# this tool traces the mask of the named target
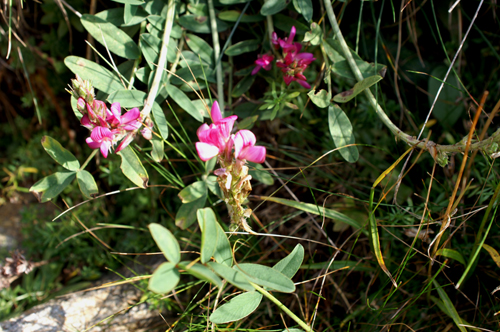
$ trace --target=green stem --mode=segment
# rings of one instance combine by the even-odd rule
[[[213,41],[214,55],[214,59],[216,62],[219,58],[220,52],[219,35],[218,37],[217,25],[214,7],[213,0],[208,0],[208,6],[212,36]],[[218,100],[220,108],[222,115],[224,115],[224,91],[223,78],[222,65],[221,61],[216,63],[216,72]]]
[[[282,310],[294,320],[307,332],[313,332],[313,329],[309,326],[291,311],[277,299],[271,294],[256,284],[252,282],[249,283],[258,291],[274,303]]]
[[[482,233],[484,229],[486,222],[487,221],[492,208],[495,204],[497,202],[497,198],[500,191],[500,180],[496,187],[495,191],[488,205],[487,210],[486,210],[479,228],[477,233],[476,238],[474,245],[476,247],[479,243],[481,239]]]
[[[95,149],[80,168],[79,171],[80,171],[84,170],[90,161],[96,154],[99,150],[97,149]]]
[[[147,117],[151,111],[154,101],[157,95],[163,74],[166,66],[167,60],[167,55],[168,45],[172,28],[173,23],[175,16],[175,0],[169,0],[165,25],[161,48],[158,65],[155,74],[149,93],[145,102],[143,110],[141,111],[141,115],[143,119]]]
[[[432,150],[434,149],[438,152],[450,153],[455,152],[464,152],[466,144],[465,140],[462,140],[456,144],[452,145],[440,145],[430,141],[422,141],[404,132],[395,125],[389,118],[381,107],[372,93],[369,89],[365,89],[364,92],[370,103],[383,123],[388,127],[393,134],[401,140],[413,147]],[[347,44],[341,32],[330,0],[324,0],[324,3],[333,32],[340,44],[344,54],[343,54],[349,65],[357,81],[363,80],[363,76],[355,61]],[[492,136],[487,139],[470,145],[470,151],[486,148],[496,142],[500,142],[500,130],[497,130]]]

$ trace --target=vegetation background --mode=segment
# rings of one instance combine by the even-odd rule
[[[431,146],[405,154],[410,147],[386,127],[363,94],[340,106],[350,122],[360,159],[348,163],[333,142],[328,111],[310,100],[309,90],[293,82],[287,90],[276,71],[250,76],[257,56],[269,50],[269,22],[261,13],[264,1],[214,1],[219,24],[228,27],[219,33],[220,47],[250,40],[258,40],[241,52],[222,54],[226,113],[239,115],[238,128],[251,128],[268,151],[267,164],[251,166],[255,180],[249,201],[254,213],[250,222],[255,231],[271,236],[230,236],[236,261],[272,265],[290,253],[299,242],[305,249],[304,261],[294,278],[296,293],[276,295],[285,306],[318,331],[407,331],[498,330],[500,308],[496,291],[500,283],[500,233],[496,215],[499,174],[494,157],[499,145],[491,144],[467,153],[468,158],[457,148],[495,135],[500,96],[500,24],[496,1],[443,1],[423,0],[335,1],[331,4],[346,42],[363,60],[376,66],[385,66],[383,79],[371,88],[387,116],[406,134],[427,138],[440,145],[453,146],[447,154],[437,155]],[[92,39],[76,13],[91,14],[124,9],[126,1],[3,1],[0,22],[0,140],[1,206],[23,204],[20,248],[28,260],[44,263],[0,292],[0,318],[7,319],[60,294],[84,289],[104,274],[141,258],[117,253],[146,253],[159,251],[148,230],[149,223],[160,223],[172,231],[184,251],[199,251],[201,236],[196,224],[184,230],[176,226],[176,214],[182,206],[178,190],[202,178],[205,169],[192,152],[199,122],[176,101],[161,104],[171,130],[163,161],[154,162],[149,143],[137,139],[133,144],[150,176],[148,189],[124,191],[134,186],[121,172],[119,156],[92,159],[87,168],[96,180],[100,194],[122,190],[119,194],[99,197],[52,222],[62,211],[85,200],[75,181],[41,209],[28,192],[33,183],[61,169],[40,145],[43,135],[53,137],[83,162],[91,152],[85,142],[89,131],[78,124],[65,89],[75,74],[64,65],[66,56],[83,57],[111,69],[96,52],[109,59],[106,47]],[[287,6],[270,16],[279,37],[288,36],[291,25],[296,26],[300,43],[319,24],[322,42],[303,42],[316,59],[306,71],[306,77],[315,90],[328,89],[329,78],[333,95],[353,88],[356,79],[329,57],[325,44],[335,36],[324,1],[310,1],[313,9],[310,22],[297,9],[296,1],[287,1]],[[178,315],[176,330],[205,331],[208,311],[218,292],[204,296],[209,287],[183,274],[177,299],[165,298],[148,290],[147,281],[137,283],[152,306]],[[189,59],[194,67],[202,52],[188,42],[187,33],[198,36],[214,48],[212,36],[187,19],[207,19],[208,2],[200,0],[181,1],[176,22],[181,32],[176,46],[195,57]],[[259,330],[280,331],[296,323],[266,299],[255,312],[240,321],[216,326],[220,330]],[[146,1],[134,15],[145,19],[120,28],[137,41],[148,16],[162,14],[167,1]],[[213,206],[224,228],[229,224],[226,208],[212,193],[206,206]],[[451,73],[427,122],[427,115],[455,54]],[[112,54],[115,64],[126,72],[133,62]],[[298,92],[288,103],[272,95],[272,90],[287,94]],[[147,93],[151,83],[138,77],[134,86]],[[195,94],[185,89],[186,96],[202,109]],[[380,255],[398,288],[380,266]],[[433,256],[431,243],[439,234],[441,238]],[[348,224],[334,212],[355,221],[360,227]],[[138,69],[149,70],[147,60],[142,58]],[[213,95],[217,95],[216,81],[209,81]],[[245,20],[234,21],[245,10]],[[204,89],[203,74],[196,78]],[[442,223],[449,226],[441,235]],[[2,259],[10,255],[5,248]],[[236,291],[229,287],[226,296]],[[472,127],[473,136],[466,142]]]

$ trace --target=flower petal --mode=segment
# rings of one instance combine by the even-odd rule
[[[258,73],[258,71],[263,67],[259,65],[258,65],[252,70],[251,75],[254,75]]]
[[[265,161],[266,155],[266,148],[262,146],[250,146],[252,147],[245,148],[242,152],[239,159],[245,159],[251,162],[258,163],[262,163]]]
[[[251,131],[247,130],[241,130],[236,133],[234,140],[235,158],[240,159],[245,159],[240,157],[241,152],[244,148],[249,147],[255,145],[256,140],[255,136]]]
[[[106,140],[101,143],[100,148],[101,154],[105,157],[103,158],[107,158],[108,154],[109,150],[110,152],[111,145],[112,143],[111,142]]]
[[[199,127],[197,131],[197,135],[200,141],[204,141],[205,140],[201,138],[206,136],[204,134],[202,137],[199,135],[206,131],[210,129],[210,127],[205,123],[203,124]]]
[[[95,126],[95,124],[91,122],[87,114],[84,114],[80,121],[82,126],[83,126],[92,131]]]
[[[219,121],[222,119],[222,115],[220,110],[219,105],[217,101],[214,101],[214,102],[211,109],[211,114],[212,120],[214,123]]]
[[[102,144],[94,141],[93,141],[91,137],[88,137],[86,140],[86,142],[91,149],[98,149],[101,145]]]
[[[115,152],[119,152],[120,151],[129,145],[133,140],[135,136],[134,133],[129,133],[129,134],[125,136],[125,137],[118,146],[115,151]]]
[[[219,154],[219,148],[211,144],[202,142],[196,142],[196,148],[199,156],[202,161],[207,161]]]

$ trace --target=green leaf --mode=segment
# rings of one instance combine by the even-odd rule
[[[198,199],[204,195],[206,195],[207,189],[206,183],[203,181],[197,181],[186,187],[179,192],[178,195],[182,202],[183,203],[189,203],[197,199]]]
[[[183,92],[178,88],[170,84],[165,87],[170,97],[184,110],[199,122],[203,122],[203,110],[199,110],[193,105],[191,101],[184,92]]]
[[[153,119],[158,129],[163,140],[167,140],[169,132],[168,125],[165,115],[162,109],[158,103],[154,101],[153,105],[152,110]]]
[[[198,209],[197,214],[198,223],[199,223],[202,234],[201,245],[201,255],[200,259],[201,263],[205,263],[209,261],[213,255],[217,246],[218,232],[216,225],[217,223],[216,216],[211,208],[205,208],[203,209]]]
[[[302,14],[304,18],[307,22],[311,22],[313,13],[313,8],[311,0],[293,0],[293,4],[298,13]]]
[[[81,21],[86,30],[94,37],[94,39],[103,45],[107,45],[110,52],[127,59],[136,59],[140,56],[140,51],[136,43],[124,32],[111,23],[108,22],[94,15],[85,14],[81,17]],[[104,44],[103,37],[106,42]]]
[[[124,24],[124,8],[111,8],[113,9],[108,9],[95,14],[95,16],[101,19],[118,27]]]
[[[132,20],[137,11],[138,7],[138,6],[133,4],[127,3],[124,7],[124,22],[125,24],[129,24]]]
[[[233,262],[232,249],[230,243],[221,225],[217,221],[216,225],[217,231],[217,245],[214,252],[213,256],[217,263],[223,264],[229,267],[233,266]]]
[[[163,31],[165,27],[165,18],[160,16],[161,15],[148,15],[147,19],[155,29],[159,31]],[[172,27],[172,30],[170,36],[172,38],[178,39],[182,37],[182,28],[178,25],[174,23]]]
[[[137,107],[141,107],[144,105],[144,101],[147,96],[148,95],[144,92],[136,90],[128,90],[123,88],[115,91],[109,95],[107,99],[110,103],[119,102],[121,107],[130,108]]]
[[[159,59],[159,55],[161,48],[162,44],[162,40],[155,36],[151,34],[147,33],[143,33],[140,37],[143,43],[142,46],[142,51],[149,65],[152,70],[156,69]],[[167,47],[167,61],[171,63],[175,61],[177,55],[176,42],[174,39],[170,38]],[[166,72],[163,74],[166,75]]]
[[[338,105],[333,104],[328,107],[328,119],[330,132],[336,147],[339,148],[339,152],[346,161],[353,163],[357,161],[359,157],[359,153],[357,148],[355,145],[343,148],[345,145],[354,144],[355,142],[353,133],[353,129],[348,117]]]
[[[214,67],[214,51],[211,45],[209,44],[203,39],[193,34],[188,33],[186,36],[186,42],[191,50],[197,55],[198,55],[212,67]]]
[[[96,183],[93,177],[89,172],[85,170],[81,170],[76,174],[79,186],[81,191],[84,195],[85,196],[89,198],[93,198],[98,192],[98,188]]]
[[[333,101],[340,103],[344,103],[349,101],[366,89],[367,89],[381,80],[382,80],[382,76],[375,75],[366,78],[356,83],[352,89],[342,92],[338,94],[333,97]]]
[[[360,225],[357,221],[337,211],[312,204],[308,203],[299,202],[292,200],[280,198],[273,197],[269,197],[261,196],[260,198],[264,200],[274,202],[288,206],[293,207],[300,210],[314,214],[323,216],[331,219],[340,221],[349,225],[356,229],[360,229],[365,235],[368,232],[364,229],[364,225]]]
[[[79,110],[78,112],[77,105],[77,100],[72,94],[71,97],[70,101],[72,109],[75,115],[79,121],[80,121],[83,116],[83,115]]]
[[[148,175],[145,169],[136,153],[135,153],[129,145],[122,150],[117,153],[122,159],[121,165],[120,167],[124,175],[136,185],[142,188],[146,188],[149,180]]]
[[[164,157],[164,141],[155,137],[153,137],[150,141],[152,145],[151,157],[152,157],[154,161],[158,162],[158,163],[162,161]]]
[[[178,21],[180,25],[190,31],[198,33],[211,33],[210,22],[207,16],[185,15],[179,17]],[[217,25],[217,32],[222,32],[228,29],[228,25],[223,21],[216,19]]]
[[[445,248],[441,248],[443,249],[439,249],[436,253],[436,255],[440,255],[445,257],[453,259],[459,262],[465,266],[466,264],[465,260],[461,254],[457,251],[453,249]]]
[[[293,328],[289,329],[286,329],[281,332],[305,332],[301,329]]]
[[[160,294],[164,294],[169,292],[173,290],[177,285],[180,279],[180,272],[176,269],[174,264],[169,262],[165,262],[160,265],[154,272],[149,282],[148,289],[156,293]]]
[[[206,200],[207,196],[206,194],[201,197],[193,201],[188,203],[182,204],[177,213],[175,219],[175,224],[182,229],[186,229],[196,221],[196,214],[197,210],[204,207]]]
[[[212,175],[211,175],[207,177],[206,183],[208,188],[213,194],[222,199],[223,199],[223,194],[217,181],[217,177]]]
[[[255,116],[250,116],[245,118],[238,123],[238,129],[246,129],[250,130],[254,125],[257,120],[258,120],[259,116],[260,115],[253,115]]]
[[[80,163],[72,153],[63,147],[58,141],[54,139],[49,136],[43,136],[41,141],[42,145],[45,150],[54,160],[65,168],[72,171],[77,171],[80,167]]]
[[[241,294],[234,297],[228,302],[219,307],[210,315],[209,320],[213,323],[218,324],[222,324],[240,320],[244,318],[249,315],[256,310],[260,303],[263,297],[261,293],[254,291]]]
[[[455,74],[451,72],[446,82],[452,85],[444,84],[438,99],[434,107],[433,114],[440,124],[446,128],[452,128],[455,123],[460,119],[464,112],[465,108],[461,99],[462,95],[461,91],[454,86],[459,84]],[[430,105],[432,105],[438,90],[442,83],[441,79],[445,77],[447,69],[445,66],[439,66],[432,71],[428,82],[428,96]]]
[[[295,26],[297,34],[304,34],[309,31],[309,27],[301,22],[294,19],[289,16],[281,14],[277,14],[274,19],[275,27],[285,32],[287,37],[292,27]]]
[[[258,39],[250,39],[252,40],[247,40],[239,42],[231,46],[226,49],[225,54],[229,56],[235,56],[257,50],[259,48],[260,42]]]
[[[64,62],[69,69],[74,73],[79,75],[82,79],[91,81],[92,85],[97,89],[105,93],[110,94],[117,90],[123,89],[123,86],[118,77],[105,68],[91,61],[75,56],[69,56],[65,58]]]
[[[356,64],[360,70],[364,78],[367,78],[371,76],[378,75],[384,77],[387,69],[386,65],[379,64],[375,67],[375,63],[369,63],[362,60],[355,60]],[[356,79],[347,61],[343,60],[335,63],[331,66],[331,71],[336,74],[343,77],[351,79]]]
[[[313,103],[317,106],[321,108],[325,108],[329,106],[331,101],[331,94],[326,92],[326,90],[322,89],[318,92],[316,94],[314,89],[310,91],[309,91],[308,95]]]
[[[280,272],[270,267],[258,264],[248,263],[241,263],[234,266],[233,269],[237,269],[243,272],[243,273],[248,279],[256,284],[281,292],[290,293],[295,291],[295,286],[292,280]]]
[[[291,0],[269,0],[264,3],[264,4],[261,9],[260,14],[264,16],[272,15],[276,14],[281,11],[287,7]]]
[[[264,170],[263,166],[261,164],[249,163],[254,169],[249,170],[248,174],[252,176],[252,178],[266,185],[270,185],[274,184],[274,180],[267,170]]]
[[[236,98],[239,97],[248,91],[252,85],[255,80],[256,76],[257,75],[248,75],[243,78],[243,79],[239,81],[233,89],[232,94],[232,96]]]
[[[261,15],[246,15],[248,14],[240,15],[243,14],[242,13],[236,10],[226,10],[228,11],[223,11],[218,14],[219,19],[230,22],[236,22],[240,16],[241,16],[240,22],[245,23],[251,23],[258,22],[264,20],[264,17]]]
[[[273,268],[274,269],[280,272],[284,275],[289,278],[293,278],[293,277],[301,266],[303,261],[304,255],[304,249],[301,244],[297,244],[293,251],[288,255],[277,263]]]
[[[312,46],[313,45],[318,45],[321,43],[323,34],[322,30],[319,24],[312,22],[310,26],[310,31],[306,31],[304,39],[303,42],[310,42]]]
[[[212,83],[216,82],[215,78],[214,71],[207,66],[209,65],[205,65],[202,67],[199,63],[199,59],[195,59],[197,64],[188,66],[177,70],[176,75],[179,76],[180,78],[172,76],[170,82],[171,84],[178,85],[184,84],[184,82],[180,79],[181,78],[187,82],[192,81],[196,78],[200,79],[198,82],[202,85],[201,83],[205,81],[205,77],[203,71],[205,72],[206,77],[208,81]],[[192,83],[192,87],[196,89],[197,85]],[[199,81],[202,80],[202,82]]]
[[[217,263],[212,261],[207,263],[207,266],[211,268],[214,272],[237,288],[249,291],[255,291],[255,289],[248,281],[248,280],[243,273],[239,271],[222,264]]]
[[[462,320],[453,304],[450,299],[446,293],[434,278],[433,284],[437,291],[442,302],[442,305],[433,299],[443,312],[447,314],[454,321],[458,328],[462,332],[467,332],[467,329],[463,325],[467,325],[464,320]]]
[[[175,237],[168,229],[161,225],[156,223],[151,223],[148,227],[155,242],[169,262],[175,264],[179,263],[181,257],[180,248],[179,244]]]
[[[37,182],[30,188],[30,192],[34,194],[41,203],[46,202],[57,196],[60,193],[72,182],[76,175],[76,172],[71,171],[69,172],[57,172],[49,176],[45,177]]]
[[[178,263],[178,266],[183,269],[188,273],[199,279],[203,280],[215,285],[219,288],[223,287],[222,286],[222,282],[220,278],[213,272],[205,266],[198,263],[192,264],[192,262],[186,261]]]

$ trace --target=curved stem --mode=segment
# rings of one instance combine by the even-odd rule
[[[144,107],[141,113],[142,118],[144,119],[148,116],[151,111],[153,104],[158,92],[162,77],[164,71],[166,66],[168,45],[172,28],[173,23],[175,16],[175,0],[168,0],[168,7],[164,31],[159,59],[158,64],[152,84],[148,95],[144,104]]]
[[[249,283],[258,291],[274,303],[290,317],[295,321],[307,332],[313,332],[312,328],[309,326],[291,311],[277,299],[271,294],[256,284],[252,282]]]
[[[444,153],[463,152],[466,146],[466,139],[462,140],[454,145],[440,145],[430,141],[423,141],[402,131],[392,122],[381,107],[372,93],[369,89],[365,89],[364,92],[370,103],[381,120],[397,138],[414,147],[424,149],[429,149],[435,159],[438,152]],[[357,81],[363,80],[362,74],[356,63],[346,42],[341,32],[335,15],[330,0],[324,0],[324,4],[327,12],[328,17],[335,35],[340,44],[344,54],[343,54],[349,65]],[[469,150],[483,149],[491,145],[495,142],[500,141],[500,130],[497,130],[490,138],[471,144]]]

